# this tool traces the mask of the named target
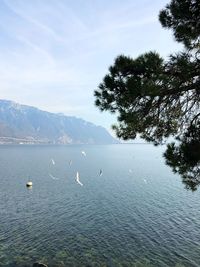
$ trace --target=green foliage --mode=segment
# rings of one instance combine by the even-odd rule
[[[165,63],[163,59],[156,53],[150,52],[138,57],[134,60],[124,56],[119,56],[115,61],[114,66],[109,68],[110,73],[106,75],[98,90],[95,90],[96,104],[102,110],[108,110],[119,113],[118,119],[120,124],[113,127],[119,137],[124,139],[135,138],[138,133],[141,137],[156,144],[162,142],[163,138],[172,135],[176,135],[179,131],[183,129],[183,125],[190,120],[197,114],[199,106],[199,92],[200,80],[193,80],[195,67],[192,59],[192,55],[183,53],[171,57],[169,62]]]
[[[176,41],[181,42],[183,42],[186,47],[189,48],[199,47],[199,43],[200,21],[200,1],[198,0],[172,0],[166,7],[166,8],[161,11],[159,15],[159,19],[163,27],[169,28],[172,29],[175,37]]]
[[[96,99],[95,104],[103,111],[107,110],[118,115],[118,124],[113,126],[118,137],[125,140],[130,139],[134,139],[138,135],[142,138],[157,145],[161,143],[171,136],[185,143],[179,147],[182,158],[182,163],[178,161],[177,149],[173,144],[168,146],[168,155],[174,153],[174,157],[170,161],[169,156],[166,162],[182,175],[185,180],[187,175],[191,180],[191,175],[188,176],[189,170],[187,161],[187,167],[179,167],[188,156],[183,154],[193,146],[186,141],[188,135],[193,128],[193,132],[198,131],[200,112],[200,6],[200,2],[196,0],[173,0],[165,9],[161,11],[159,17],[161,24],[165,27],[172,29],[176,40],[184,44],[184,51],[170,55],[166,62],[157,52],[149,52],[139,56],[135,59],[122,55],[117,57],[113,65],[109,68],[109,72],[104,78],[102,82],[94,93]],[[197,171],[195,175],[199,177],[200,150],[197,150],[196,157],[196,163]],[[196,147],[199,147],[200,135],[195,140]],[[177,160],[178,168],[174,167]]]
[[[200,183],[200,168],[199,164],[200,160],[200,144],[199,140],[200,134],[200,122],[196,127],[192,126],[188,129],[188,131],[184,136],[180,143],[177,145],[174,143],[168,144],[166,152],[164,154],[165,159],[167,164],[172,167],[173,171],[182,175],[183,179],[183,183],[185,184],[187,189],[191,189],[192,191],[196,190]]]

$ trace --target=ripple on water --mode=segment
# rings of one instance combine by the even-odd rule
[[[140,266],[173,267],[178,263],[182,263],[186,267],[195,267],[200,266],[200,213],[199,204],[200,196],[198,191],[192,194],[184,189],[179,177],[172,174],[169,168],[164,165],[162,157],[162,150],[151,146],[137,145],[114,145],[112,146],[63,146],[57,147],[41,146],[11,146],[0,148],[0,170],[0,193],[1,197],[0,206],[0,265],[5,267],[30,265],[36,260],[40,259],[53,267],[62,262],[67,266]],[[34,185],[30,191],[26,187],[27,177],[31,177]],[[75,180],[77,169],[84,186],[80,187]],[[56,163],[55,167],[49,164],[51,158],[55,158]],[[49,177],[49,172],[60,179],[55,181]],[[87,158],[80,157],[80,151],[86,151]],[[99,169],[103,169],[103,175],[99,177]],[[73,164],[69,166],[68,161],[72,160]]]

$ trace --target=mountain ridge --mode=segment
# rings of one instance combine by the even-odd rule
[[[76,117],[53,113],[41,110],[35,107],[26,105],[22,105],[13,101],[9,100],[0,99],[0,143],[13,143],[54,144],[110,144],[119,143],[119,141],[111,136],[103,126],[98,126],[92,123]]]

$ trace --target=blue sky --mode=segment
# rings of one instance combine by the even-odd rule
[[[99,84],[117,55],[122,54],[134,57],[151,50],[156,50],[165,58],[171,53],[180,49],[180,45],[175,43],[171,32],[163,29],[158,21],[158,12],[170,1],[158,0],[73,0],[0,0],[0,98],[12,100],[24,104],[35,106],[47,111],[77,116],[108,128],[116,121],[116,117],[107,113],[101,113],[94,105],[93,91]]]

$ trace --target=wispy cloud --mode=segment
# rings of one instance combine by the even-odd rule
[[[5,4],[10,9],[18,16],[19,16],[26,21],[27,21],[32,24],[36,26],[46,33],[54,37],[55,40],[62,40],[52,29],[36,20],[27,14],[28,13],[23,12],[23,9],[20,9],[12,5],[8,0],[6,1],[2,0]]]
[[[39,46],[33,43],[21,36],[16,36],[16,40],[17,39],[22,42],[26,45],[28,46],[38,54],[38,56],[41,56],[45,58],[49,64],[53,65],[54,63],[54,61],[51,55],[47,51],[43,49]]]
[[[150,50],[157,50],[165,56],[178,47],[172,40],[170,33],[162,29],[157,20],[158,11],[166,4],[167,0],[143,0],[139,1],[125,0],[98,1],[88,0],[67,1],[41,0],[30,1],[22,0],[1,0],[0,7],[0,97],[18,101],[22,103],[36,106],[51,111],[60,112],[84,118],[105,126],[110,125],[116,119],[107,114],[101,114],[94,106],[93,91],[107,71],[108,67],[116,56],[121,53],[136,56],[141,53]]]

